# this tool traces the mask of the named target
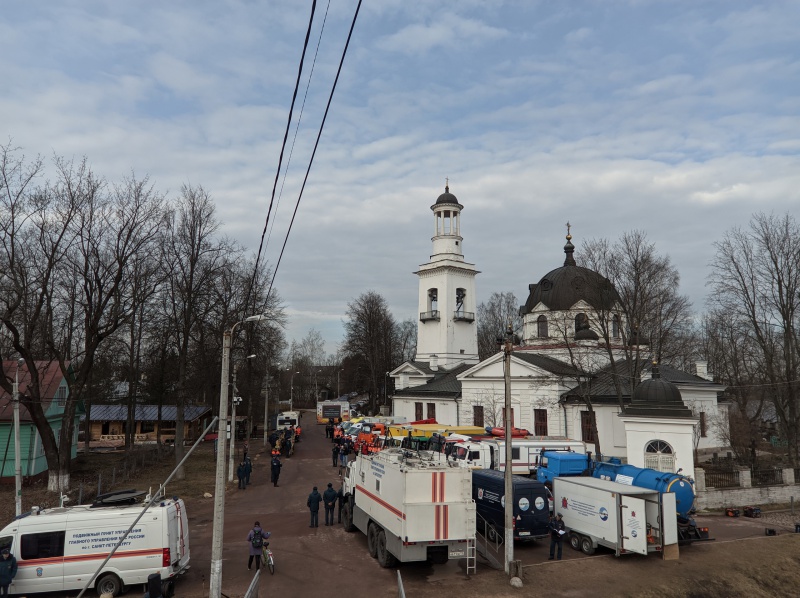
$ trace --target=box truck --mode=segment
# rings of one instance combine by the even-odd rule
[[[589,555],[593,554],[599,545],[613,549],[616,556],[634,553],[645,555],[651,552],[661,552],[672,546],[677,551],[678,540],[677,523],[675,516],[675,494],[588,477],[558,477],[553,480],[553,488],[555,512],[562,515],[567,531],[570,546]]]
[[[470,470],[450,466],[440,454],[424,451],[416,453],[395,448],[388,448],[369,455],[358,454],[356,460],[349,463],[343,485],[344,499],[342,515],[345,531],[352,532],[357,529],[366,535],[369,554],[376,559],[382,567],[391,567],[400,562],[422,561],[429,560],[434,563],[444,563],[451,559],[470,558],[469,548],[473,548],[476,532],[475,504],[472,499]]]

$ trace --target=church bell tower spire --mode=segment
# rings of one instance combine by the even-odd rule
[[[473,264],[465,262],[462,251],[461,214],[463,207],[450,191],[448,179],[444,192],[431,207],[434,217],[433,251],[429,263],[421,265],[417,274],[419,278],[419,318],[416,360],[435,363],[446,369],[462,363],[478,363],[477,338],[477,328],[475,322],[476,299],[475,294],[475,277],[478,272]]]

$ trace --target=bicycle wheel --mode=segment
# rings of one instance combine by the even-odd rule
[[[275,568],[273,559],[272,554],[270,554],[267,562],[270,573],[274,575]]]

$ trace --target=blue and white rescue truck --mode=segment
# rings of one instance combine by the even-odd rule
[[[593,460],[591,454],[581,455],[569,452],[545,451],[541,456],[536,478],[547,485],[553,485],[555,479],[583,476],[656,491],[662,494],[670,493],[675,495],[675,511],[679,544],[683,545],[698,541],[710,541],[708,528],[697,526],[693,518],[695,498],[694,482],[690,477],[677,473],[665,472],[623,464],[615,458],[604,461]],[[558,511],[558,500],[554,506]]]
[[[547,490],[541,482],[526,477],[514,475],[512,479],[514,535],[514,540],[531,540],[547,538],[549,534],[548,523],[549,510]],[[478,518],[478,531],[485,532],[489,540],[493,542],[503,538],[505,526],[505,474],[499,471],[475,468],[472,472],[472,495],[476,505]]]

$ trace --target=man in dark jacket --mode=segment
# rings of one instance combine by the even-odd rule
[[[323,500],[322,495],[320,495],[316,486],[314,486],[312,491],[307,500],[307,505],[310,510],[310,523],[309,527],[318,527],[318,514],[320,502]]]
[[[565,525],[562,520],[562,516],[559,512],[555,517],[550,519],[549,526],[551,538],[549,556],[549,560],[553,560],[556,546],[557,546],[557,559],[561,560],[562,556],[563,540],[565,533]]]
[[[252,471],[252,463],[249,457],[246,456],[244,461],[245,465],[245,485],[250,485],[250,478]]]
[[[334,444],[332,448],[332,457],[333,467],[336,467],[338,465],[339,453],[339,446],[335,444]]]
[[[0,596],[9,596],[9,587],[17,573],[18,566],[16,558],[10,554],[10,550],[8,546],[5,546],[0,553]]]
[[[245,463],[243,460],[239,465],[237,469],[238,487],[240,489],[246,489],[245,479],[246,477],[246,468]]]
[[[271,479],[275,487],[279,486],[278,485],[278,481],[282,464],[277,456],[274,456],[271,463]]]
[[[325,525],[329,526],[333,525],[334,511],[337,499],[337,492],[332,488],[332,483],[328,483],[327,488],[323,494],[323,499],[325,510]]]

